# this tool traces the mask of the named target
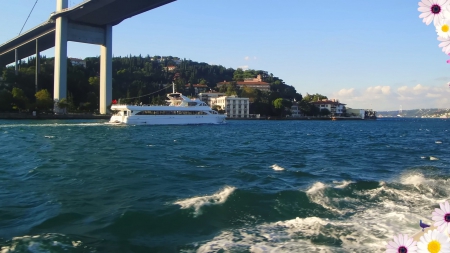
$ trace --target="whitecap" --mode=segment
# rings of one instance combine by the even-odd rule
[[[276,164],[275,164],[271,166],[272,169],[276,171],[281,171],[286,170],[284,168]]]
[[[194,197],[182,200],[177,201],[173,204],[181,205],[181,209],[185,209],[194,208],[195,212],[194,213],[194,217],[196,217],[202,214],[201,208],[205,206],[213,205],[217,205],[225,203],[225,202],[229,196],[233,193],[236,188],[234,187],[226,186],[226,187],[212,195],[208,195],[200,197]]]
[[[435,141],[436,144],[442,144],[442,141]]]
[[[431,160],[439,160],[439,158],[431,156],[428,158]]]
[[[46,138],[54,138],[56,136],[43,136]]]
[[[321,182],[317,182],[313,184],[306,192],[308,194],[312,194],[316,193],[321,190],[325,189],[327,186]]]
[[[328,209],[337,209],[349,215],[328,219],[312,216],[259,224],[242,228],[232,228],[224,230],[208,241],[196,242],[195,245],[200,245],[196,251],[200,253],[213,252],[281,252],[319,252],[323,253],[346,252],[381,252],[385,250],[386,244],[395,235],[402,233],[412,235],[420,231],[419,220],[430,221],[423,218],[431,214],[435,205],[444,201],[449,184],[450,180],[426,178],[424,175],[415,173],[398,178],[394,180],[404,185],[421,185],[421,191],[412,190],[408,187],[392,187],[391,183],[380,181],[378,186],[372,189],[364,189],[354,190],[350,196],[342,197],[327,197],[325,193],[327,189],[334,191],[328,185],[322,182],[317,182],[310,186],[306,191],[310,201],[319,204]],[[445,196],[439,196],[429,191],[428,187],[435,188]],[[337,187],[347,185],[349,181],[333,182]],[[331,243],[317,244],[317,238]]]
[[[65,252],[73,250],[83,249],[92,250],[88,247],[78,240],[73,240],[69,237],[61,234],[43,234],[41,235],[32,235],[34,236],[27,235],[11,238],[13,239],[0,248],[0,253],[25,252],[31,252],[35,253],[42,252]]]
[[[333,188],[341,189],[345,188],[350,184],[354,182],[350,181],[345,180],[341,182],[334,181],[333,183],[337,185]]]

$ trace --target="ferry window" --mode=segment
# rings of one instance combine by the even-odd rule
[[[124,116],[127,116],[127,111],[125,111],[123,112]]]
[[[188,106],[195,106],[198,104],[195,102],[188,102]]]

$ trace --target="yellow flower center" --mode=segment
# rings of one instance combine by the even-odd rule
[[[428,244],[428,251],[431,253],[436,253],[440,252],[441,246],[441,245],[438,241],[434,240],[432,241]]]
[[[444,24],[441,28],[442,31],[444,32],[448,32],[449,30],[449,26],[446,24]]]

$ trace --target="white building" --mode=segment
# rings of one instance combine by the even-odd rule
[[[317,107],[321,110],[324,109],[328,109],[326,110],[330,111],[332,116],[341,116],[344,112],[345,114],[345,104],[339,103],[339,101],[335,99],[330,100],[326,99],[323,99],[319,101],[312,102],[310,103]]]
[[[236,96],[222,96],[215,98],[211,98],[211,102],[210,106],[214,106],[215,105],[220,106],[223,111],[224,109],[228,118],[249,118],[249,98],[240,98]]]
[[[86,68],[86,61],[78,58],[69,58],[69,59],[71,62],[72,66],[84,66],[82,67]]]
[[[297,103],[293,103],[293,104],[290,109],[291,115],[291,117],[297,118],[303,116],[302,112],[301,112]]]
[[[211,99],[227,95],[225,93],[213,92],[208,92],[206,93],[199,93],[198,96],[200,100],[206,103],[210,106],[212,106],[211,101]]]

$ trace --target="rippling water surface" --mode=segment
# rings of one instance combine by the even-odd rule
[[[0,252],[322,252],[383,252],[386,244],[395,233],[415,234],[419,229],[418,220],[430,221],[431,211],[450,196],[449,143],[449,121],[438,119],[392,119],[371,121],[229,121],[224,125],[176,126],[110,126],[101,121],[83,120],[28,121],[0,120]]]

